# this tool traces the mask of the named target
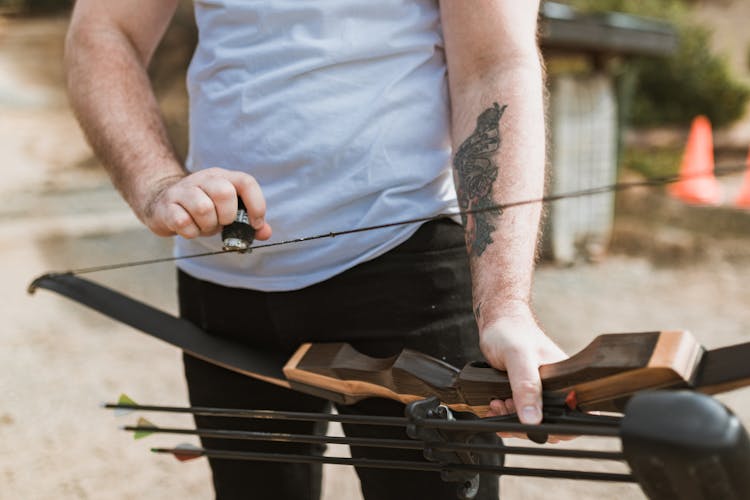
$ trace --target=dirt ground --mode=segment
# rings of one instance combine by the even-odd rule
[[[142,403],[186,404],[186,391],[182,378],[179,351],[45,291],[29,297],[25,288],[34,277],[47,271],[169,255],[171,242],[154,237],[143,230],[94,163],[63,97],[59,59],[43,59],[40,54],[59,53],[64,20],[5,21],[0,17],[0,149],[3,161],[0,214],[0,259],[2,271],[0,311],[5,324],[0,335],[0,499],[208,499],[212,494],[206,462],[201,459],[183,464],[148,452],[150,446],[176,444],[185,438],[154,437],[136,442],[117,427],[135,421],[135,416],[117,419],[98,404],[116,399],[122,391]],[[709,348],[750,340],[750,270],[746,240],[733,239],[734,251],[705,252],[698,258],[656,264],[647,256],[612,255],[598,264],[584,264],[563,268],[543,264],[537,272],[534,293],[536,307],[544,327],[569,353],[583,348],[597,333],[689,329]],[[504,477],[501,484],[507,499],[545,499],[553,489],[556,499],[644,498],[636,486],[553,480]],[[96,275],[98,281],[170,311],[175,311],[173,266],[160,265]],[[361,499],[354,474],[349,468],[327,468],[324,499]],[[750,390],[739,390],[720,397],[750,425]],[[190,425],[189,419],[159,415],[152,418],[159,425]],[[574,446],[618,448],[616,441],[576,440]],[[585,464],[600,471],[603,464]],[[512,460],[511,464],[530,463],[526,460]]]

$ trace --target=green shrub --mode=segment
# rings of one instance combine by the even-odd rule
[[[635,125],[654,125],[662,123],[677,124],[686,124],[695,116],[701,114],[708,116],[714,126],[719,127],[730,123],[743,116],[750,93],[749,89],[733,79],[725,58],[712,54],[709,49],[711,33],[707,30],[693,25],[680,30],[680,46],[676,54],[664,61],[649,59],[641,59],[633,63],[633,67],[638,73],[637,93],[633,104],[632,115]]]
[[[560,2],[571,5],[579,11],[584,13],[597,12],[623,12],[664,19],[676,20],[685,15],[685,5],[692,2],[687,2],[683,0],[569,0]]]
[[[700,114],[707,115],[716,128],[725,125],[743,116],[746,104],[750,98],[750,89],[733,78],[725,58],[715,54],[710,50],[711,31],[688,20],[686,14],[685,1],[679,0],[569,0],[569,4],[585,12],[600,11],[618,11],[665,19],[673,23],[677,30],[680,42],[677,52],[666,59],[654,58],[638,58],[626,64],[625,70],[637,73],[635,90],[629,115],[634,125],[688,124],[693,117]]]
[[[679,169],[681,159],[683,154],[682,148],[664,147],[631,147],[623,150],[623,152],[620,163],[621,167],[638,172],[648,178],[662,177],[676,175]]]

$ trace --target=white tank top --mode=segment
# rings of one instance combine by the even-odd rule
[[[449,110],[444,55],[437,0],[194,0],[200,40],[187,76],[191,104],[189,170],[193,171],[216,166],[248,172],[259,181],[267,200],[267,221],[274,227],[272,242],[457,210],[450,163]],[[409,238],[419,226],[409,225],[259,250],[248,255],[232,254],[181,261],[179,267],[197,278],[228,286],[273,291],[299,289],[324,280],[387,251]],[[220,236],[191,240],[177,239],[176,256],[221,249]]]

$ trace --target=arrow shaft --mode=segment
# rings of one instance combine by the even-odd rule
[[[126,426],[122,429],[130,432],[187,435],[196,435],[202,437],[245,440],[254,441],[317,444],[334,444],[363,447],[420,450],[427,448],[440,451],[473,452],[488,452],[501,453],[505,455],[520,455],[583,459],[624,460],[623,453],[617,452],[569,449],[518,447],[514,446],[502,446],[478,443],[476,444],[458,443],[423,442],[410,440],[307,435],[248,431],[208,429],[189,429],[141,426]]]
[[[103,406],[108,409],[123,409],[127,410],[193,414],[198,415],[260,419],[317,421],[372,425],[405,426],[414,423],[428,429],[445,430],[450,431],[531,433],[542,432],[550,434],[573,435],[584,435],[606,437],[619,437],[619,422],[606,419],[597,424],[546,424],[530,425],[495,419],[446,421],[441,419],[417,419],[413,421],[399,417],[388,417],[361,415],[345,415],[293,412],[269,410],[251,410],[193,407],[177,407],[146,405],[129,405],[108,403]]]
[[[269,420],[283,420],[325,422],[335,422],[345,424],[380,425],[387,426],[405,426],[409,422],[405,417],[398,417],[357,415],[346,415],[323,413],[281,411],[273,410],[254,410],[227,408],[203,407],[182,407],[155,405],[134,405],[115,403],[107,403],[102,406],[107,409],[135,411],[189,414],[205,416],[230,417]]]
[[[566,479],[589,480],[616,482],[637,482],[630,474],[606,473],[569,470],[513,467],[466,464],[455,464],[445,465],[429,462],[379,460],[375,459],[360,459],[336,457],[300,455],[204,449],[153,448],[151,452],[163,454],[204,456],[210,458],[288,463],[333,464],[369,468],[409,470],[436,472],[462,472],[485,473],[504,475]]]

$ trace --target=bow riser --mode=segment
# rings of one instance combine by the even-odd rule
[[[455,411],[468,411],[484,417],[491,399],[510,399],[512,392],[507,374],[480,362],[470,363],[462,370],[429,356],[408,350],[390,358],[372,358],[359,353],[347,343],[303,344],[284,367],[284,374],[290,382],[313,386],[344,398],[349,403],[369,397],[383,397],[407,403],[427,397],[435,397]],[[545,391],[565,393],[575,391],[579,408],[589,410],[621,411],[622,400],[640,390],[683,387],[691,383],[704,350],[688,332],[674,331],[599,336],[583,350],[565,361],[542,366],[540,370]]]

